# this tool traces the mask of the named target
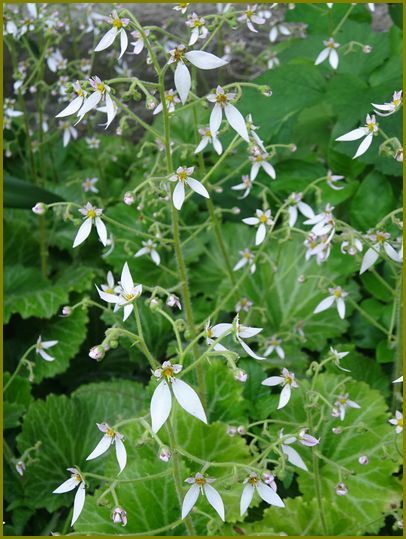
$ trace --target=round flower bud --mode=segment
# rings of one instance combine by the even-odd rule
[[[290,151],[293,153],[297,151],[297,146],[294,144],[290,144],[289,147]]]
[[[157,311],[155,310],[159,309],[161,303],[160,299],[155,297],[149,300],[149,306],[152,311]]]
[[[21,476],[23,476],[26,468],[26,466],[24,462],[20,460],[20,461],[17,462],[15,466],[17,473]]]
[[[73,311],[71,307],[69,306],[64,306],[62,309],[62,316],[67,317],[71,315]]]
[[[126,192],[124,195],[123,200],[126,205],[130,205],[134,204],[135,200],[134,195],[130,192]]]
[[[112,519],[115,524],[122,524],[122,526],[126,526],[127,522],[127,514],[125,510],[119,507],[117,507],[113,510],[112,515]]]
[[[103,346],[99,345],[91,348],[89,352],[89,356],[97,361],[99,361],[103,359],[105,355],[105,350]]]
[[[158,455],[160,460],[167,463],[170,459],[172,455],[170,450],[168,447],[164,446],[160,449],[159,455]]]
[[[338,409],[334,407],[335,408],[332,408],[331,412],[331,416],[336,418],[339,417],[340,417],[340,413]]]
[[[234,437],[237,433],[237,428],[233,426],[228,426],[227,429],[226,433],[231,437]]]
[[[117,348],[119,343],[118,344],[118,340],[111,340],[109,343],[111,349],[113,349]]]
[[[238,425],[237,431],[239,435],[243,436],[246,432],[245,427],[241,425],[239,427]]]
[[[216,187],[215,190],[216,193],[221,193],[223,192],[223,188],[219,186],[220,187]]]
[[[347,494],[348,492],[348,490],[344,483],[341,482],[337,484],[335,490],[337,495],[339,496],[343,496]]]
[[[139,211],[142,211],[144,208],[144,204],[140,204],[137,206],[137,210]]]
[[[341,434],[342,432],[342,428],[340,427],[333,427],[332,430],[333,433],[337,435]]]
[[[396,150],[394,157],[398,162],[403,162],[403,148],[399,148],[401,149]]]
[[[37,202],[33,208],[32,206],[32,212],[38,215],[44,215],[47,209],[47,207],[44,203],[40,202]]]
[[[242,383],[246,382],[248,376],[247,372],[242,369],[236,369],[238,370],[234,371],[234,379]]]
[[[301,276],[300,274],[297,280],[300,283],[304,283],[305,281],[305,276],[302,274]]]
[[[269,97],[272,96],[272,92],[273,93],[269,86],[264,86],[262,87],[261,88],[261,92],[265,97]]]
[[[372,47],[370,45],[366,45],[362,48],[362,52],[366,54],[370,54],[372,50]]]
[[[241,212],[240,208],[236,207],[233,207],[231,210],[231,212],[235,215],[239,215]]]
[[[367,465],[369,461],[367,456],[365,455],[361,455],[358,460],[358,462],[362,465]]]
[[[147,110],[151,111],[155,109],[157,105],[157,101],[152,97],[148,97],[146,100],[145,105]]]

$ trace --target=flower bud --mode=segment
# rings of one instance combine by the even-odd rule
[[[103,359],[105,355],[105,350],[103,346],[99,345],[91,348],[89,352],[89,356],[97,361],[99,361]]]
[[[159,455],[158,455],[160,460],[166,463],[169,462],[170,458],[171,458],[172,454],[169,448],[165,446],[163,446],[160,450]]]
[[[152,311],[157,311],[155,310],[159,309],[161,303],[160,299],[155,297],[149,300],[149,306]]]
[[[167,299],[166,304],[167,306],[172,307],[170,308],[176,307],[180,310],[182,309],[181,305],[180,300],[175,294],[170,294]]]
[[[32,211],[37,215],[44,215],[47,209],[47,207],[44,203],[40,202],[37,202],[33,208],[32,206]]]
[[[112,515],[112,519],[115,524],[122,524],[122,526],[126,526],[127,522],[127,514],[125,510],[119,507],[116,507],[113,511]]]
[[[134,204],[135,200],[134,195],[130,192],[126,192],[124,195],[123,200],[126,205],[130,205]]]
[[[363,465],[367,465],[369,461],[367,456],[365,455],[361,455],[358,460],[359,464]]]
[[[248,376],[247,372],[242,369],[238,369],[234,371],[234,379],[242,383],[245,383],[248,377]]]
[[[240,208],[236,207],[234,207],[231,209],[231,213],[235,215],[239,215],[241,212]]]
[[[366,54],[370,54],[372,50],[372,47],[369,45],[364,45],[362,49],[362,52]]]
[[[332,430],[333,433],[337,435],[341,434],[342,432],[342,428],[340,427],[333,427]]]
[[[272,92],[273,93],[270,87],[268,86],[262,86],[261,88],[261,92],[265,97],[269,97],[272,96]]]
[[[233,426],[228,426],[226,432],[230,437],[234,437],[237,433],[237,428]]]
[[[216,193],[220,193],[219,194],[223,193],[223,188],[219,186],[220,187],[217,187],[214,189]]]
[[[297,151],[297,146],[294,144],[290,144],[289,147],[290,151],[293,153]]]
[[[305,282],[305,276],[302,274],[301,276],[300,274],[297,280],[297,282],[302,284],[303,283]]]
[[[62,316],[67,317],[71,315],[73,311],[71,307],[69,306],[64,306],[62,309]]]
[[[109,340],[109,345],[111,349],[113,349],[117,348],[119,343],[118,340],[111,340],[110,342]]]
[[[142,204],[140,204],[137,206],[137,210],[141,212],[141,210],[142,212],[144,208],[144,204],[140,203]]]
[[[146,99],[145,105],[147,110],[151,111],[155,109],[157,105],[157,100],[150,96]]]
[[[337,495],[339,496],[343,496],[347,494],[348,492],[348,490],[344,483],[341,482],[337,484],[335,490]]]
[[[244,426],[243,425],[239,425],[237,429],[237,433],[242,436],[245,435],[246,431]]]
[[[26,468],[26,466],[24,462],[20,460],[20,461],[17,462],[15,466],[17,473],[21,476],[23,476]]]
[[[339,410],[335,407],[333,407],[331,411],[331,416],[336,418],[339,417],[340,417],[340,413]]]
[[[403,148],[399,148],[401,149],[396,150],[394,157],[398,162],[403,162]]]

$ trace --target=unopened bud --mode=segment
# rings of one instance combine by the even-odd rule
[[[62,309],[62,316],[67,317],[71,315],[73,311],[71,307],[69,306],[64,306]]]
[[[23,476],[26,468],[26,466],[24,462],[20,460],[20,461],[17,462],[15,466],[17,473],[21,476]]]
[[[110,341],[109,342],[110,348],[113,349],[117,348],[119,343],[118,340],[112,340]]]
[[[167,306],[172,307],[170,308],[176,307],[180,310],[182,309],[181,305],[180,300],[175,294],[170,294],[167,299],[166,304]]]
[[[165,446],[161,448],[159,454],[159,459],[164,462],[166,463],[169,462],[170,458],[171,458],[172,454],[169,448]]]
[[[135,200],[134,195],[130,192],[126,192],[124,195],[123,200],[126,205],[130,205],[134,204]]]
[[[144,208],[144,203],[143,205],[142,203],[138,205],[137,208],[138,211],[142,211]]]
[[[242,369],[236,369],[234,372],[234,379],[242,383],[245,383],[248,377],[248,376],[247,372]]]
[[[331,411],[331,416],[336,418],[339,417],[340,417],[340,411],[335,407],[333,407]]]
[[[145,102],[146,108],[147,110],[151,111],[155,109],[157,105],[157,101],[153,98],[152,97],[148,97],[146,100],[146,104]]]
[[[103,346],[99,345],[91,348],[89,352],[89,356],[97,361],[99,361],[103,359],[105,355],[105,350]]]
[[[269,97],[272,96],[272,92],[273,93],[270,87],[266,86],[262,86],[264,87],[261,87],[261,92],[265,97]]]
[[[362,52],[366,54],[370,54],[372,50],[372,46],[368,45],[365,45],[364,47],[363,45]]]
[[[112,519],[115,524],[122,524],[122,526],[126,526],[127,522],[127,514],[125,510],[119,507],[116,507],[113,511],[112,515]]]
[[[341,482],[337,484],[335,490],[337,495],[339,496],[343,496],[347,494],[348,492],[348,490],[344,483]]]
[[[333,433],[337,435],[341,434],[342,432],[342,428],[340,427],[333,427],[332,430]]]
[[[160,299],[155,297],[149,300],[149,306],[152,311],[157,311],[155,310],[159,309],[161,303]]]
[[[305,277],[303,274],[299,276],[297,280],[300,283],[304,283],[305,281]]]
[[[40,202],[37,202],[33,208],[32,206],[32,212],[38,215],[44,215],[47,209],[47,207],[44,203]]]
[[[239,215],[241,212],[240,208],[236,207],[234,207],[231,209],[231,213],[233,213],[235,215]]]
[[[369,461],[367,456],[365,455],[361,455],[358,460],[358,462],[362,465],[367,465]]]
[[[398,162],[403,162],[403,148],[399,148],[401,149],[396,150],[394,157]]]
[[[219,186],[220,187],[217,187],[214,189],[216,193],[220,193],[219,194],[223,193],[223,188]]]
[[[294,144],[290,144],[289,147],[290,151],[293,153],[297,151],[297,146]]]
[[[240,425],[241,426],[238,426],[237,430],[238,434],[242,436],[245,435],[246,431],[244,426]]]
[[[233,426],[228,426],[227,429],[226,433],[231,437],[234,437],[237,433],[237,428]]]

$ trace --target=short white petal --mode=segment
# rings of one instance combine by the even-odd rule
[[[188,178],[186,181],[193,191],[206,198],[210,198],[209,194],[207,190],[202,183],[192,178]]]
[[[107,230],[105,225],[101,218],[97,217],[96,216],[95,223],[96,227],[99,238],[103,245],[106,246],[107,244]]]
[[[189,490],[187,492],[183,501],[182,508],[182,519],[184,519],[189,513],[194,506],[199,496],[199,494],[200,490],[198,485],[197,484],[193,484]]]
[[[222,119],[222,109],[220,105],[216,103],[211,113],[209,122],[210,124],[210,132],[213,133],[217,133],[220,127]]]
[[[245,120],[243,116],[234,105],[227,104],[224,109],[227,120],[232,128],[245,140],[249,143],[249,138]]]
[[[82,224],[79,229],[77,233],[73,244],[73,248],[75,248],[86,240],[90,234],[92,226],[92,220],[91,218],[87,218]]]
[[[84,505],[85,501],[85,494],[86,492],[85,487],[85,483],[81,482],[76,493],[74,500],[73,513],[71,523],[72,527],[79,517]]]
[[[55,358],[50,355],[43,350],[39,348],[38,353],[44,360],[49,361],[49,362],[54,361]]]
[[[174,205],[177,210],[181,210],[185,197],[185,191],[183,182],[178,182],[173,192],[173,203]]]
[[[402,260],[398,253],[388,242],[384,242],[383,246],[386,253],[393,261],[397,262],[401,262]],[[45,344],[44,342],[43,345]]]
[[[282,445],[281,448],[283,453],[288,457],[288,461],[292,464],[302,469],[307,471],[307,467],[303,460],[297,451],[291,447],[287,445]]]
[[[144,255],[148,253],[149,251],[150,250],[146,247],[143,247],[134,254],[134,257],[139,257]]]
[[[255,217],[250,217],[252,218],[245,218],[241,220],[246,224],[251,225],[249,226],[254,226],[258,224],[259,223],[259,219]]]
[[[78,486],[78,481],[75,477],[71,477],[54,490],[53,493],[58,494],[69,492]]]
[[[287,383],[282,389],[280,396],[278,405],[277,409],[280,409],[287,405],[290,399],[291,395],[291,386]]]
[[[98,457],[106,452],[109,448],[112,442],[112,438],[110,436],[104,435],[93,451],[86,459],[87,460],[92,460]]]
[[[364,154],[369,148],[372,142],[373,138],[373,133],[370,133],[361,143],[358,148],[353,158],[354,159]]]
[[[55,116],[58,118],[61,117],[65,117],[74,114],[79,110],[82,105],[84,98],[81,96],[77,96],[68,106]]]
[[[210,485],[206,483],[204,486],[204,491],[208,502],[216,511],[222,520],[225,521],[225,513],[224,504],[220,495],[217,490]]]
[[[360,127],[345,134],[337,138],[336,137],[336,141],[350,141],[357,140],[367,135],[368,135],[369,131],[368,128],[364,127]]]
[[[116,37],[118,31],[117,27],[113,27],[103,36],[99,42],[94,50],[97,52],[104,50],[110,46],[114,41]]]
[[[254,162],[251,167],[250,174],[250,180],[253,181],[255,180],[257,176],[260,169],[260,165],[258,162]]]
[[[279,496],[272,488],[261,481],[259,481],[256,486],[259,495],[263,500],[269,504],[279,507],[285,507],[285,504]]]
[[[154,433],[158,432],[169,416],[171,410],[172,404],[172,399],[170,390],[167,383],[163,380],[157,387],[154,392],[151,400],[150,407],[151,420],[152,424],[152,429]]]
[[[202,51],[190,51],[185,54],[185,57],[197,68],[206,70],[218,68],[223,66],[227,64],[228,62],[210,53]]]
[[[266,235],[266,228],[265,224],[261,223],[257,230],[255,242],[256,246],[260,245],[264,240]]]
[[[123,471],[126,465],[127,459],[127,455],[125,447],[123,442],[120,438],[116,437],[115,439],[116,451],[116,456],[119,466],[120,470],[120,474]]]
[[[195,155],[196,154],[204,150],[208,144],[209,140],[207,137],[203,137],[198,145],[194,151]]]
[[[297,216],[298,214],[296,206],[290,206],[289,208],[288,206],[289,220],[289,227],[293,227],[295,224],[297,220]]]
[[[316,307],[313,312],[314,313],[318,313],[323,311],[329,308],[333,305],[334,301],[334,297],[332,296],[328,296],[328,297],[322,300]]]
[[[174,77],[174,81],[176,89],[181,100],[184,105],[186,101],[191,87],[191,78],[189,70],[183,62],[178,62],[175,70]]]
[[[244,487],[240,502],[240,515],[243,516],[247,510],[252,500],[254,493],[254,488],[252,484],[247,483]]]
[[[193,416],[199,419],[203,422],[207,424],[207,419],[202,405],[199,397],[195,390],[187,384],[179,379],[175,379],[172,384],[172,389],[175,397],[180,406],[187,412]]]

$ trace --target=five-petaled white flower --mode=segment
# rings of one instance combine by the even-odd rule
[[[348,232],[344,232],[340,235],[340,239],[342,242],[340,246],[340,251],[344,254],[349,254],[347,255],[355,256],[358,252],[362,252],[363,248],[363,244],[362,244],[361,240],[354,236],[354,234],[350,231]]]
[[[196,154],[204,150],[210,142],[212,144],[214,149],[219,156],[222,152],[222,146],[220,141],[217,137],[217,133],[212,133],[209,126],[204,128],[199,128],[199,133],[202,138],[194,152]]]
[[[261,332],[263,328],[250,327],[239,324],[239,314],[237,314],[232,324],[228,323],[220,323],[210,328],[210,321],[206,327],[206,333],[208,340],[209,345],[214,341],[208,339],[214,338],[226,335],[229,332],[233,334],[246,353],[255,359],[261,360],[265,359],[257,355],[243,340],[254,336]],[[219,350],[227,350],[218,343],[214,349]]]
[[[49,361],[49,362],[54,361],[54,357],[49,355],[45,350],[50,348],[58,344],[58,340],[46,341],[42,341],[41,335],[40,337],[39,335],[35,348],[36,353],[41,356],[44,360]]]
[[[264,24],[266,21],[266,19],[256,14],[257,4],[247,7],[245,12],[238,18],[238,22],[245,22],[249,30],[256,33],[258,32],[253,23],[260,25]]]
[[[327,175],[326,174],[327,181],[326,182],[329,187],[334,190],[340,190],[344,189],[345,186],[336,185],[337,182],[343,180],[345,176],[338,175],[334,175],[331,170],[328,170]]]
[[[253,226],[259,226],[256,233],[255,244],[256,246],[260,245],[264,240],[266,236],[267,228],[271,226],[275,223],[271,218],[271,210],[269,209],[263,211],[257,208],[256,213],[256,217],[245,218],[241,220],[246,224]]]
[[[142,285],[140,284],[135,285],[128,266],[127,261],[123,267],[121,275],[120,288],[112,290],[115,293],[102,291],[96,285],[100,298],[109,303],[115,304],[115,311],[122,307],[124,312],[123,317],[124,322],[131,314],[134,307],[132,303],[138,299],[142,293]]]
[[[377,104],[371,103],[374,108],[374,112],[380,116],[389,116],[395,113],[401,107],[402,103],[402,90],[400,91],[395,91],[393,95],[391,103]]]
[[[142,242],[143,247],[135,253],[134,257],[137,257],[142,256],[146,254],[149,254],[152,260],[156,265],[160,265],[160,257],[157,251],[156,250],[156,244],[151,240],[146,241],[148,242]]]
[[[173,6],[173,10],[178,11],[179,11],[183,14],[185,14],[187,10],[190,3],[178,3],[174,8]]]
[[[282,340],[275,335],[273,336],[272,336],[268,343],[267,347],[264,353],[264,356],[267,357],[273,353],[275,350],[280,359],[284,359],[285,358],[285,354],[283,349],[281,345],[282,345]]]
[[[278,507],[285,507],[285,504],[273,488],[262,481],[256,472],[251,472],[248,477],[244,481],[244,487],[240,502],[240,515],[243,516],[247,510],[253,498],[255,490],[261,498],[263,500],[269,504]]]
[[[249,194],[251,190],[253,182],[250,179],[248,175],[244,175],[243,177],[242,175],[242,181],[241,183],[231,187],[232,190],[240,191],[241,190],[245,190],[245,191],[241,197],[238,198],[242,199],[246,198]]]
[[[277,409],[280,409],[287,405],[291,397],[291,388],[298,388],[298,385],[295,379],[295,373],[289,372],[286,368],[282,368],[281,376],[274,376],[267,378],[260,383],[263,385],[269,386],[271,387],[279,385],[283,386],[281,392]]]
[[[337,310],[340,318],[343,319],[345,318],[345,303],[344,299],[348,294],[339,286],[335,287],[332,287],[328,289],[330,295],[326,298],[321,301],[312,312],[316,314],[326,310],[336,303]]]
[[[350,372],[350,370],[345,368],[341,367],[340,362],[342,358],[346,357],[349,353],[348,351],[346,352],[338,352],[335,348],[331,347],[330,348],[330,353],[333,359],[336,366],[341,370],[346,372]]]
[[[334,404],[335,409],[332,410],[332,415],[340,418],[342,422],[345,418],[347,408],[361,409],[360,405],[353,401],[348,398],[348,394],[343,395],[339,395],[336,400]],[[335,410],[337,411],[336,414]]]
[[[63,70],[66,69],[67,65],[67,60],[62,56],[61,51],[58,49],[53,51],[48,55],[47,59],[47,63],[50,70],[51,71],[55,73],[59,70]]]
[[[315,255],[318,266],[319,265],[327,260],[329,256],[331,250],[331,246],[329,238],[326,235],[322,236],[317,236],[311,232],[307,237],[304,243],[306,247],[305,259],[308,260]]]
[[[398,411],[396,411],[395,414],[395,418],[390,419],[389,422],[391,424],[396,426],[395,431],[398,434],[402,432],[403,430],[403,416],[402,412]]]
[[[328,58],[330,65],[333,69],[337,69],[339,62],[339,58],[338,54],[336,50],[339,46],[339,43],[336,43],[332,37],[326,41],[322,41],[325,47],[316,58],[315,65],[318,65],[324,61]]]
[[[374,135],[376,135],[379,129],[379,125],[376,121],[375,115],[369,115],[369,113],[366,117],[366,126],[357,128],[337,138],[336,137],[336,141],[349,141],[358,140],[362,138],[364,139],[359,146],[353,158],[354,159],[362,155],[367,151],[371,144],[373,139]]]
[[[171,113],[175,111],[175,108],[176,104],[180,103],[180,100],[176,93],[173,89],[169,89],[169,90],[165,92],[165,98],[166,106],[168,113]],[[161,101],[155,108],[153,112],[154,116],[155,115],[159,113],[163,110],[163,105]]]
[[[298,215],[298,211],[304,216],[310,219],[315,216],[313,211],[311,207],[307,204],[302,201],[303,194],[294,192],[289,195],[289,196],[286,202],[288,206],[287,210],[289,215],[289,227],[293,227],[297,220]]]
[[[120,473],[124,470],[127,460],[127,455],[125,447],[123,441],[123,435],[111,428],[107,423],[103,422],[104,423],[96,423],[98,428],[104,435],[96,447],[92,452],[85,460],[92,460],[96,458],[105,453],[109,449],[112,444],[115,444],[116,453],[116,457],[120,468]]]
[[[136,40],[130,43],[134,48],[131,54],[133,54],[137,55],[141,53],[145,45],[144,38],[142,34],[138,31],[133,31],[132,33],[131,31],[131,36]],[[145,36],[149,36],[149,31],[147,28],[144,32]]]
[[[57,118],[61,117],[65,117],[77,113],[82,106],[86,96],[87,92],[81,88],[79,80],[72,84],[74,93],[75,92],[76,96],[69,104],[66,108],[56,115]]]
[[[382,247],[390,259],[396,262],[401,262],[401,258],[396,250],[392,246],[389,242],[390,237],[389,233],[377,230],[379,231],[374,232],[370,231],[366,236],[367,239],[372,242],[373,246],[368,249],[365,254],[362,261],[361,265],[360,274],[361,274],[368,270],[375,264],[379,257],[380,253]]]
[[[103,245],[106,246],[107,242],[107,231],[106,227],[101,218],[103,210],[92,206],[89,202],[83,207],[78,210],[85,218],[84,222],[83,222],[78,231],[73,244],[73,248],[75,248],[86,240],[90,234],[93,224],[95,224],[98,235]]]
[[[205,19],[201,17],[199,17],[196,13],[192,13],[186,21],[185,23],[191,30],[191,34],[190,39],[188,45],[194,45],[198,39],[205,39],[209,33],[208,28],[207,30]]]
[[[120,290],[120,286],[116,286],[113,274],[111,271],[108,271],[107,276],[107,282],[106,284],[102,284],[101,287],[102,291],[103,291],[110,294],[114,294],[119,292]]]
[[[252,164],[250,174],[250,178],[253,182],[257,176],[261,167],[272,179],[276,179],[276,173],[274,168],[267,160],[269,156],[268,152],[262,151],[258,146],[253,146],[250,152],[249,160],[250,160]]]
[[[238,314],[240,311],[249,312],[253,305],[253,302],[246,297],[242,297],[237,303],[235,306],[235,310]]]
[[[169,181],[178,182],[173,192],[173,204],[177,210],[181,210],[185,197],[185,183],[195,192],[200,195],[206,198],[210,198],[209,194],[203,184],[190,176],[194,172],[194,167],[184,167],[182,166],[177,168],[176,173],[170,176]]]
[[[199,397],[193,388],[183,381],[174,377],[181,372],[182,366],[178,364],[174,364],[170,361],[165,361],[160,368],[156,369],[153,373],[154,377],[160,381],[153,394],[150,405],[150,412],[153,432],[158,432],[168,418],[170,414],[172,406],[172,393],[180,406],[188,413],[207,424],[207,419]]]
[[[107,113],[107,121],[105,125],[106,130],[114,119],[117,112],[117,108],[114,103],[110,95],[110,87],[103,82],[98,76],[89,79],[90,84],[94,91],[87,97],[85,99],[80,109],[78,110],[77,115],[79,119],[76,123],[80,122],[88,111],[96,108],[100,102],[104,99],[105,103],[105,109],[99,109]]]
[[[60,494],[68,492],[78,487],[74,500],[73,511],[71,522],[72,527],[79,517],[84,505],[85,499],[85,495],[86,489],[84,480],[79,471],[75,468],[66,468],[71,474],[71,478],[62,483],[58,488],[53,491],[54,494]]]
[[[197,51],[197,50],[186,52],[186,48],[184,45],[180,45],[170,51],[170,57],[168,64],[176,63],[176,66],[174,76],[174,82],[176,89],[183,104],[186,102],[191,86],[191,75],[185,63],[185,59],[197,68],[205,70],[215,69],[226,65],[228,62],[210,53],[203,51]],[[212,130],[212,132],[216,132],[218,130]]]
[[[314,215],[305,221],[304,220],[304,224],[314,225],[310,231],[317,236],[321,236],[329,234],[328,242],[330,242],[335,232],[335,223],[334,218],[332,213],[335,208],[329,204],[327,204],[322,212],[316,215]]]
[[[237,262],[233,268],[233,271],[237,271],[243,267],[247,264],[249,265],[250,269],[250,273],[252,274],[255,272],[256,268],[255,259],[254,255],[249,248],[246,248],[238,252],[241,257],[240,260]]]
[[[285,25],[281,23],[277,23],[272,26],[272,27],[269,34],[269,39],[273,44],[277,39],[279,34],[284,35],[282,36],[287,36],[291,35],[291,32],[289,28]]]
[[[103,36],[94,50],[98,52],[102,51],[106,49],[111,45],[112,45],[118,35],[120,36],[120,41],[121,51],[119,57],[120,59],[128,47],[128,37],[125,28],[129,23],[129,19],[125,18],[119,18],[116,10],[114,10],[108,18],[107,16],[107,20],[113,27]]]
[[[229,102],[235,98],[236,93],[226,93],[222,87],[218,85],[215,92],[212,93],[207,96],[207,100],[215,104],[210,116],[210,129],[211,133],[217,133],[220,127],[222,121],[223,109],[226,117],[226,118],[231,127],[245,140],[249,143],[249,137],[245,119],[235,106]]]
[[[89,192],[98,193],[98,189],[96,187],[96,183],[98,182],[98,178],[97,177],[93,177],[91,178],[87,178],[83,181],[82,186],[84,192]]]
[[[215,479],[206,477],[200,473],[196,473],[194,477],[190,477],[185,480],[185,482],[192,485],[185,495],[182,506],[182,520],[187,516],[194,506],[200,494],[206,497],[208,503],[212,506],[223,521],[225,520],[225,514],[224,505],[221,497],[217,490],[209,484],[215,481]]]
[[[71,138],[75,140],[77,139],[78,135],[78,133],[75,127],[71,125],[68,121],[61,121],[60,123],[59,121],[59,126],[63,131],[63,147],[67,147],[71,139]]]

